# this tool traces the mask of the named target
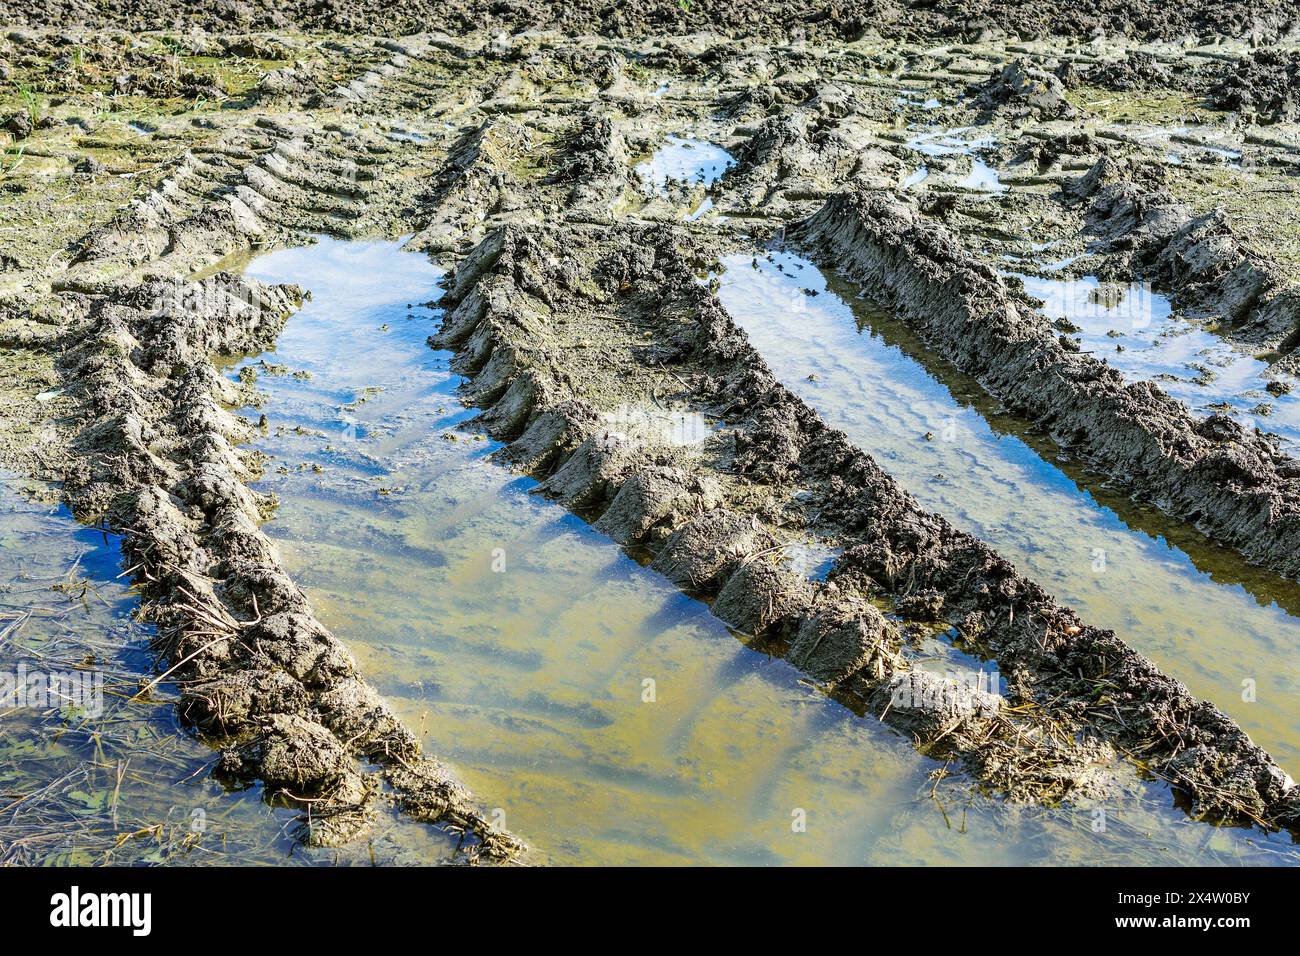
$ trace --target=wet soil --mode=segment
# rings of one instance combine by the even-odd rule
[[[247,273],[265,281],[309,283],[314,297],[287,325],[273,352],[245,360],[231,377],[255,374],[271,424],[257,446],[271,456],[265,477],[255,487],[275,494],[279,505],[267,529],[325,622],[347,637],[364,670],[404,717],[476,793],[491,794],[512,830],[528,834],[531,860],[558,863],[986,863],[1196,859],[1204,852],[1186,842],[1197,830],[1168,804],[1168,794],[1129,775],[1105,806],[1110,826],[1094,834],[1095,806],[1050,810],[1009,807],[832,695],[828,697],[767,647],[728,627],[590,526],[532,491],[538,485],[492,462],[501,446],[465,424],[476,412],[460,404],[450,354],[421,347],[443,316],[412,302],[433,296],[440,271],[392,244],[347,244],[326,240],[306,248],[273,252],[252,262]],[[991,666],[959,651],[941,636],[918,637],[910,659],[922,669],[995,681]],[[1252,831],[1224,831],[1215,836],[1217,858],[1259,863],[1284,860],[1285,844]],[[619,426],[643,432],[679,426],[681,440],[713,432],[709,422],[623,414]],[[825,579],[838,550],[809,548],[786,556],[810,578]],[[790,827],[800,809],[813,823],[801,833]]]
[[[90,27],[113,25],[140,30],[196,25],[209,30],[271,30],[293,25],[306,29],[403,34],[434,28],[457,32],[551,28],[570,34],[599,34],[621,37],[714,31],[742,35],[806,36],[850,40],[868,36],[898,37],[916,40],[940,37],[965,39],[1130,36],[1145,40],[1219,36],[1272,42],[1295,31],[1294,10],[1279,0],[1248,0],[1240,3],[1206,0],[1176,7],[1153,2],[1121,3],[1116,0],[1087,0],[1081,3],[1044,2],[1031,5],[998,0],[969,3],[872,0],[833,4],[813,10],[780,1],[752,9],[710,0],[681,4],[665,0],[654,0],[631,8],[588,2],[559,4],[460,2],[433,5],[421,0],[402,0],[396,3],[261,3],[256,0],[209,3],[86,4],[78,0],[41,0],[35,5],[14,9],[5,20],[50,26],[82,23]]]
[[[5,475],[0,483],[0,676],[3,687],[3,818],[0,829],[4,865],[306,865],[323,863],[434,862],[454,860],[457,841],[392,814],[378,821],[369,843],[325,850],[308,847],[295,838],[298,811],[266,799],[260,788],[232,792],[209,776],[214,754],[176,719],[177,687],[168,680],[157,683],[147,697],[134,696],[153,681],[152,629],[137,620],[138,595],[123,579],[119,540],[78,524],[64,508],[39,502],[48,489]],[[59,692],[49,693],[51,676],[59,679]],[[18,685],[31,691],[17,698]]]
[[[517,859],[523,845],[499,826],[500,797],[467,791],[432,754],[455,748],[455,709],[430,733],[375,657],[354,658],[347,613],[325,619],[274,540],[263,428],[282,427],[256,390],[276,361],[230,379],[217,370],[272,349],[302,300],[301,289],[236,275],[254,251],[315,236],[400,236],[450,270],[433,344],[466,382],[458,397],[482,412],[456,442],[484,435],[485,470],[518,468],[548,497],[726,623],[819,688],[819,700],[877,717],[997,805],[1082,806],[1126,791],[1139,771],[1171,786],[1145,796],[1203,819],[1271,832],[1297,825],[1294,783],[1241,729],[1242,722],[1289,764],[1276,717],[1231,719],[1241,682],[1182,669],[1204,701],[1141,655],[1140,621],[1095,612],[1047,569],[999,541],[994,523],[964,527],[972,498],[929,500],[852,428],[857,419],[825,422],[760,355],[714,288],[723,261],[759,260],[782,237],[886,307],[931,355],[1048,442],[1026,442],[1026,454],[1078,460],[1074,481],[1135,502],[1193,558],[1221,545],[1242,555],[1227,578],[1254,596],[1277,594],[1276,642],[1290,634],[1299,470],[1259,407],[1211,409],[1166,393],[1152,370],[1119,370],[1083,350],[1068,316],[1048,317],[1008,274],[1155,284],[1181,321],[1226,349],[1256,350],[1260,381],[1283,389],[1297,326],[1288,218],[1251,216],[1238,198],[1207,209],[1225,175],[1286,209],[1297,141],[1285,118],[1216,110],[1207,93],[1245,48],[1152,47],[1149,54],[1189,81],[1151,94],[1152,63],[1092,71],[1120,54],[1105,40],[1073,48],[999,41],[980,27],[948,46],[652,37],[592,15],[615,40],[549,34],[381,37],[153,35],[131,56],[60,34],[10,33],[2,50],[12,106],[4,188],[23,221],[2,277],[4,463],[54,481],[78,517],[118,533],[161,673],[176,684],[180,719],[219,751],[218,778],[296,810],[301,841],[352,844],[396,808],[458,842],[457,859]],[[1145,21],[1144,36],[1174,36],[1205,27],[1269,43],[1287,30],[1271,9],[1208,6]],[[916,645],[934,634],[1006,677],[1000,694],[924,668]],[[416,430],[454,425],[437,393],[415,393],[405,413]],[[361,386],[339,413],[385,401]],[[405,461],[354,474],[356,489]],[[345,30],[379,23],[353,7]],[[400,503],[401,481],[374,494]],[[1268,667],[1263,641],[1250,666]]]
[[[785,249],[757,257],[738,255],[724,258],[718,295],[777,375],[827,420],[879,459],[926,507],[951,517],[955,524],[985,540],[1087,617],[1128,635],[1128,640],[1197,693],[1214,699],[1287,766],[1295,763],[1296,686],[1300,677],[1284,636],[1294,627],[1300,589],[1251,567],[1226,549],[1209,547],[1152,508],[1143,508],[1091,478],[1077,463],[1056,452],[1052,442],[988,399],[976,382],[939,358],[900,319],[861,296],[849,283],[824,276],[813,263]],[[1249,702],[1224,691],[1249,679],[1270,689]]]
[[[452,312],[434,344],[456,348],[462,369],[476,373],[467,393],[488,409],[478,424],[497,437],[511,440],[503,455],[549,476],[540,490],[597,519],[595,527],[655,554],[650,566],[690,590],[716,596],[715,613],[747,632],[788,642],[788,658],[822,682],[845,688],[921,741],[940,736],[952,758],[1015,799],[1056,799],[1104,791],[1106,747],[1147,752],[1149,761],[1194,790],[1205,765],[1193,758],[1199,747],[1232,747],[1233,778],[1251,789],[1229,795],[1215,782],[1205,812],[1291,815],[1288,778],[1212,707],[1184,703],[1186,692],[1177,682],[1150,678],[1155,669],[1109,633],[1086,627],[998,558],[916,504],[867,458],[776,383],[733,322],[694,277],[695,252],[683,234],[655,227],[580,236],[584,246],[599,242],[598,272],[587,279],[573,260],[556,255],[554,232],[503,227],[460,265],[449,293]],[[916,685],[935,678],[907,668],[898,630],[869,601],[883,597],[906,618],[944,621],[983,654],[1026,681],[1011,697],[1057,703],[1043,717],[1055,721],[1089,706],[1056,708],[1089,684],[1057,662],[1097,656],[1133,711],[1113,723],[1099,716],[1087,720],[1088,730],[1106,735],[1075,740],[1038,729],[1029,738],[1045,742],[1027,755],[998,741],[1026,738],[993,697],[949,684]],[[731,426],[696,450],[648,448],[598,424],[611,394],[683,401]],[[755,557],[781,551],[799,531],[833,536],[845,549],[825,587],[798,581]],[[517,276],[548,274],[566,277],[547,293],[546,325],[527,298],[510,294]],[[1138,729],[1172,720],[1199,745],[1158,757],[1162,744]],[[509,337],[516,328],[545,344],[525,351]],[[662,345],[638,345],[637,329],[657,328]],[[592,325],[625,329],[619,338],[593,339]],[[565,344],[601,341],[596,354]]]

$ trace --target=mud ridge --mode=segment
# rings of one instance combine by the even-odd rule
[[[1161,185],[1160,171],[1152,166],[1102,158],[1085,174],[1062,187],[1068,201],[1083,207],[1088,232],[1099,239],[1111,259],[1108,270],[1151,280],[1170,291],[1176,304],[1193,319],[1217,322],[1219,334],[1228,341],[1255,349],[1271,349],[1284,358],[1300,343],[1300,288],[1280,267],[1236,236],[1225,214],[1218,208],[1200,214],[1177,200]]]
[[[947,360],[977,379],[990,394],[1047,431],[1062,445],[1113,481],[1255,562],[1293,579],[1300,573],[1300,464],[1280,453],[1264,436],[1249,434],[1228,416],[1216,415],[1200,420],[1150,382],[1125,383],[1119,372],[1075,347],[1074,343],[1010,294],[999,276],[971,256],[945,231],[896,198],[856,190],[834,196],[820,212],[790,231],[816,258],[862,283],[869,296],[895,311]]]
[[[379,168],[394,151],[390,143],[366,131],[333,123],[323,126],[307,115],[287,113],[274,118],[260,117],[249,127],[235,126],[202,152],[188,151],[173,163],[157,187],[81,240],[66,276],[58,282],[66,287],[143,267],[184,274],[211,266],[225,257],[258,245],[320,233],[350,235],[372,228],[375,184],[386,177]],[[325,97],[328,103],[354,108],[374,97],[412,61],[405,53],[396,52],[378,70],[370,70]],[[412,51],[426,49],[412,41]],[[384,199],[400,203],[401,195]]]
[[[730,206],[787,218],[805,215],[844,183],[859,183],[876,188],[892,188],[906,173],[901,161],[874,145],[873,136],[854,112],[853,95],[837,85],[825,84],[816,87],[801,105],[762,122],[735,152],[737,165],[724,176],[725,202]]]
[[[1013,799],[1052,802],[1106,792],[1108,759],[1125,754],[1171,782],[1187,796],[1192,814],[1273,827],[1300,825],[1295,787],[1290,778],[1223,713],[1192,695],[1110,632],[1088,626],[983,544],[923,510],[873,461],[778,383],[695,271],[710,257],[681,227],[502,227],[487,236],[457,269],[444,302],[451,309],[432,346],[454,350],[456,369],[472,377],[465,397],[485,410],[473,424],[507,443],[499,455],[543,480],[539,491],[562,502],[689,592],[712,601],[716,613],[750,637],[771,642],[807,674],[912,736],[924,752],[959,762],[983,783]],[[1008,679],[1011,702],[907,665],[906,634],[914,622],[954,627],[961,640],[1000,666]],[[720,429],[704,442],[685,447],[648,438],[628,425],[632,400],[661,410],[684,407],[718,418]],[[803,534],[829,538],[845,548],[827,582],[809,580],[774,558]],[[596,256],[589,270],[566,252],[580,247]]]
[[[145,599],[143,613],[158,626],[157,650],[180,689],[180,717],[223,750],[215,772],[237,786],[260,781],[268,799],[304,810],[303,839],[322,845],[354,838],[366,825],[384,780],[399,805],[417,819],[466,832],[469,858],[507,859],[522,849],[513,836],[496,830],[440,762],[422,755],[419,742],[361,675],[345,646],[316,619],[305,597],[285,572],[274,546],[259,527],[274,505],[245,485],[260,471],[259,457],[238,447],[252,429],[227,409],[242,402],[238,387],[215,371],[212,357],[266,350],[300,299],[299,291],[219,274],[199,284],[154,278],[141,284],[65,294],[64,302],[78,316],[59,364],[83,424],[73,442],[74,463],[64,491],[77,516],[123,534],[123,551]],[[379,779],[363,771],[359,761],[378,767]]]
[[[511,165],[533,149],[533,134],[527,127],[507,118],[487,119],[463,136],[453,148],[435,182],[421,199],[424,227],[409,242],[409,249],[431,252],[463,251],[484,233],[483,221],[486,217],[502,213],[521,192],[519,179],[511,171]]]
[[[375,219],[392,215],[392,195],[375,202],[371,191],[391,146],[370,133],[287,115],[230,130],[209,150],[187,152],[146,198],[82,240],[72,268],[52,283],[62,329],[51,346],[66,397],[64,429],[72,434],[63,492],[77,517],[120,533],[128,565],[146,600],[141,612],[158,626],[157,650],[167,679],[180,687],[180,717],[222,752],[214,771],[233,786],[262,785],[267,800],[303,811],[302,839],[323,845],[347,841],[363,831],[382,797],[414,819],[463,833],[461,859],[507,860],[521,855],[522,843],[489,822],[444,765],[421,752],[420,742],[360,674],[346,647],[320,623],[261,528],[275,504],[247,487],[261,473],[260,457],[239,447],[254,431],[229,409],[250,403],[250,392],[219,375],[213,358],[266,350],[300,300],[300,290],[245,281],[224,271],[195,282],[180,277],[264,242],[301,237],[305,232],[367,230]],[[336,97],[352,105],[378,93],[415,49],[409,45]]]
[[[573,209],[588,209],[595,213],[609,214],[627,188],[631,162],[625,136],[617,119],[597,111],[582,114],[565,144],[559,166],[552,178],[553,182],[567,184],[571,187],[566,203]]]

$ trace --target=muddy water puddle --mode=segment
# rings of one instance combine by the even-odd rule
[[[1135,138],[1142,143],[1158,147],[1164,145],[1164,160],[1173,165],[1193,164],[1198,165],[1226,165],[1238,169],[1242,169],[1243,155],[1239,142],[1226,142],[1223,129],[1212,127],[1164,126],[1138,133]]]
[[[914,94],[903,94],[896,97],[895,101],[895,105],[899,107],[917,107],[926,110],[936,110],[942,108],[943,104],[938,98],[932,97],[923,99],[920,95]]]
[[[1148,283],[1103,283],[1094,278],[1056,279],[1013,274],[1024,283],[1026,293],[1043,302],[1042,313],[1052,319],[1065,318],[1079,331],[1070,333],[1080,342],[1081,348],[1105,360],[1131,381],[1154,381],[1165,391],[1199,414],[1229,414],[1247,427],[1278,435],[1292,452],[1300,451],[1300,397],[1294,390],[1298,383],[1293,377],[1270,369],[1267,363],[1232,347],[1217,335],[1174,315],[1167,296],[1154,292]]]
[[[979,151],[993,148],[997,142],[996,138],[989,136],[971,136],[965,135],[974,132],[975,127],[959,127],[950,129],[922,131],[906,140],[907,147],[925,156],[935,157],[961,155],[966,156],[973,156]]]
[[[812,263],[785,251],[767,257],[731,256],[721,277],[721,299],[781,379],[873,456],[926,506],[985,540],[1091,622],[1111,628],[1202,697],[1215,701],[1294,774],[1300,769],[1300,660],[1294,652],[1300,637],[1300,589],[1242,561],[1088,479],[1073,465],[1061,463],[1045,439],[1027,434],[1021,423],[997,410],[975,383],[937,359],[895,318],[874,309],[838,281],[830,282]]]
[[[671,198],[674,187],[694,191],[690,207],[684,211],[687,219],[700,219],[714,207],[713,199],[699,192],[716,184],[730,167],[735,166],[735,160],[726,150],[705,140],[679,136],[668,136],[664,142],[647,157],[635,163],[632,168],[648,195]]]
[[[927,166],[922,165],[904,178],[900,184],[900,188],[909,189],[921,184],[929,177],[929,170]]]
[[[940,768],[892,732],[819,693],[786,664],[747,647],[709,613],[558,506],[529,493],[536,485],[489,460],[494,444],[461,427],[474,413],[459,404],[448,355],[424,344],[441,317],[418,303],[436,298],[440,270],[395,244],[324,241],[313,247],[275,252],[251,263],[250,275],[311,288],[314,297],[289,323],[274,352],[242,364],[266,363],[258,379],[270,425],[259,446],[274,457],[261,488],[279,495],[279,511],[267,527],[322,619],[352,648],[367,676],[483,802],[529,842],[538,862],[616,863],[959,863],[1241,861],[1265,863],[1288,859],[1282,846],[1187,822],[1159,793],[1130,779],[1132,794],[1098,832],[1095,809],[1014,809],[975,791],[959,776],[931,780]]]
[[[905,141],[905,147],[935,162],[941,169],[944,158],[961,157],[969,161],[971,171],[954,184],[959,188],[977,193],[998,194],[1008,191],[1009,186],[1001,181],[999,173],[978,155],[997,146],[997,140],[990,136],[972,136],[974,126],[917,132]],[[932,170],[924,162],[903,181],[902,188],[911,188],[930,178]]]
[[[648,186],[662,194],[670,182],[709,186],[717,182],[735,162],[728,152],[717,145],[698,139],[669,136],[663,145],[654,151],[649,158],[635,164],[634,170]]]
[[[123,578],[117,540],[78,524],[64,509],[41,503],[29,493],[35,489],[0,474],[0,864],[79,865],[160,865],[281,864],[344,861],[369,862],[369,848],[365,844],[342,851],[305,850],[293,840],[294,813],[264,804],[259,788],[229,793],[207,775],[216,754],[177,724],[173,686],[161,682],[143,699],[131,700],[153,678],[150,629],[134,620],[139,599]],[[375,836],[376,859],[399,861],[418,834],[410,824],[399,842],[381,829]],[[428,845],[426,859],[438,859],[438,850]]]

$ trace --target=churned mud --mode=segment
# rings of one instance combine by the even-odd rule
[[[825,276],[811,261],[788,251],[774,250],[759,256],[724,256],[718,295],[775,373],[827,420],[875,457],[926,506],[984,540],[1088,619],[1128,635],[1133,645],[1202,697],[1252,676],[1269,688],[1249,703],[1234,694],[1222,699],[1223,708],[1287,767],[1295,762],[1296,670],[1288,644],[1277,639],[1289,631],[1297,606],[1297,588],[1249,565],[1227,550],[1206,545],[1199,535],[1089,478],[1086,471],[1055,449],[1053,442],[989,400],[974,380],[943,364],[897,316],[863,298],[850,284]]]
[[[1300,496],[1295,484],[1300,465],[1267,437],[1249,433],[1228,416],[1196,417],[1182,404],[1147,382],[1130,382],[1010,296],[999,276],[955,245],[949,235],[897,201],[862,193],[841,195],[801,226],[794,235],[863,284],[871,296],[904,316],[939,353],[979,381],[990,394],[1054,435],[1062,446],[1082,456],[1104,474],[1255,560],[1293,578],[1297,572]]]
[[[1067,808],[1011,807],[954,772],[931,779],[938,766],[877,724],[851,700],[809,685],[788,662],[765,653],[765,644],[733,630],[557,503],[531,492],[538,484],[493,462],[499,444],[465,422],[477,413],[461,404],[449,353],[421,347],[443,314],[424,305],[442,271],[393,244],[323,240],[309,247],[274,251],[253,261],[245,274],[267,281],[310,283],[314,297],[284,328],[273,352],[246,359],[228,374],[255,380],[275,423],[254,443],[270,457],[257,489],[276,494],[278,511],[267,528],[323,620],[343,634],[374,685],[476,793],[491,794],[512,831],[528,834],[531,860],[554,862],[937,862],[948,858],[990,863],[1066,861],[1079,856],[1135,862],[1197,858],[1198,825],[1179,819],[1166,794],[1117,764],[1106,806],[1114,822],[1098,836],[1090,823],[1100,804],[1074,802]],[[923,631],[909,642],[912,665],[987,687],[1002,687],[996,667],[962,652],[941,633]],[[694,442],[715,430],[703,416],[654,413],[615,418],[622,428]],[[1284,849],[1251,831],[1224,831],[1214,849],[1224,859],[1265,862]],[[838,549],[810,544],[786,551],[787,562],[812,578],[825,578]],[[806,833],[790,829],[796,807],[814,816]]]
[[[0,553],[5,585],[0,590],[0,687],[6,730],[2,743],[4,816],[0,826],[5,865],[185,864],[190,865],[454,861],[459,839],[389,813],[377,819],[369,840],[334,849],[304,846],[296,836],[298,811],[256,788],[233,792],[210,775],[215,754],[177,721],[177,686],[169,679],[156,682],[150,645],[154,630],[133,617],[139,600],[121,574],[118,539],[78,524],[65,509],[33,500],[43,490],[7,475],[0,484]],[[137,693],[152,683],[150,695]]]
[[[0,45],[8,113],[0,271],[0,461],[115,538],[156,672],[129,696],[132,707],[166,700],[191,738],[212,748],[210,786],[259,796],[310,856],[370,832],[430,833],[393,857],[504,861],[814,860],[798,852],[708,834],[740,834],[742,812],[788,822],[793,795],[762,803],[729,790],[701,814],[670,825],[693,783],[670,768],[691,760],[702,778],[751,780],[747,766],[779,778],[803,734],[825,761],[850,767],[871,755],[896,769],[875,787],[915,793],[929,769],[968,784],[970,813],[1122,805],[1167,827],[1232,826],[1228,858],[1284,863],[1272,835],[1300,829],[1293,770],[1296,684],[1286,649],[1299,611],[1300,462],[1291,393],[1300,338],[1292,186],[1300,139],[1287,96],[1266,92],[1292,73],[1291,23],[1279,5],[1205,5],[1151,14],[1134,39],[1117,44],[1103,4],[1011,14],[1005,4],[834,13],[797,28],[783,7],[744,27],[764,37],[667,34],[708,24],[735,35],[742,28],[720,4],[617,15],[578,6],[553,11],[556,31],[441,34],[413,6],[282,10],[174,8],[189,32],[130,34],[139,13],[48,5]],[[647,709],[598,702],[652,686],[697,708],[673,735]],[[717,743],[769,689],[783,744]],[[1147,621],[1136,595],[1106,595],[1110,567],[1183,604]],[[876,359],[851,340],[862,322],[906,358]],[[852,745],[829,748],[817,722],[850,720]],[[622,630],[600,623],[662,601],[667,609]],[[656,801],[594,797],[602,776]],[[565,570],[613,562],[621,591],[593,572]],[[43,27],[56,17],[92,20],[83,32]],[[953,664],[997,675],[993,684],[953,675]],[[843,789],[831,815],[860,821]],[[952,441],[949,419],[966,421],[972,442]],[[1066,45],[1037,39],[1060,29],[1082,36]],[[792,723],[793,700],[821,715]]]
[[[1213,706],[1197,702],[1109,632],[1089,627],[980,544],[921,508],[878,467],[777,382],[719,303],[694,275],[700,252],[683,232],[663,227],[632,227],[582,238],[602,249],[591,273],[560,253],[551,230],[502,227],[459,266],[445,306],[453,308],[434,344],[455,348],[473,400],[487,409],[477,424],[508,443],[501,456],[547,476],[540,489],[595,521],[593,525],[623,544],[646,549],[653,568],[689,590],[710,597],[716,614],[747,633],[770,637],[809,676],[852,694],[927,747],[934,747],[1013,799],[1057,800],[1105,791],[1104,764],[1118,753],[1142,754],[1144,765],[1186,789],[1198,813],[1288,824],[1294,817],[1293,788],[1286,774]],[[899,618],[953,625],[965,645],[998,662],[1009,681],[1011,701],[1031,705],[1027,714],[986,693],[906,666],[901,624],[882,613],[873,597]],[[670,412],[694,411],[724,422],[715,439],[678,447],[641,441],[601,419],[625,406],[609,402],[630,395]],[[781,553],[817,531],[844,549],[824,583],[783,567]],[[597,324],[621,330],[596,348],[579,349]],[[1098,681],[1114,691],[1102,696],[1113,709],[1097,713]],[[521,291],[515,277],[528,277],[545,300]],[[1163,727],[1176,727],[1178,743],[1167,741]],[[537,287],[550,269],[556,285]]]

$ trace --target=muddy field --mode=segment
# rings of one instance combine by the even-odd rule
[[[87,4],[52,1],[8,14],[0,54],[0,705],[0,861],[7,863],[386,863],[1297,864],[1300,760],[1300,270],[1300,57],[1296,18],[1284,3],[1136,5],[870,2],[748,10],[710,2],[564,6],[377,4]]]

